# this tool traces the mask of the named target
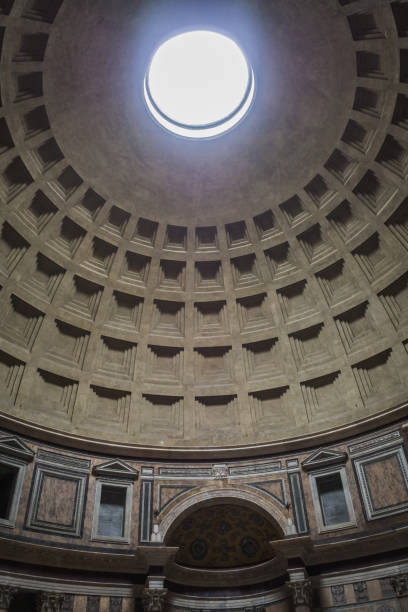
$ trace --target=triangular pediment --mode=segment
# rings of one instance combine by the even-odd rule
[[[345,463],[347,460],[347,453],[328,449],[318,449],[311,454],[307,459],[302,462],[302,468],[307,471],[312,469],[331,465],[336,464]]]
[[[95,475],[101,476],[105,476],[121,478],[129,478],[135,480],[137,479],[139,474],[138,470],[121,460],[115,459],[98,465],[94,467],[93,471]]]
[[[23,459],[27,461],[32,461],[34,456],[34,452],[23,442],[19,438],[15,436],[7,436],[0,439],[0,452],[12,456],[16,456]]]

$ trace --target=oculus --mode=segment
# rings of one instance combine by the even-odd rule
[[[241,49],[234,40],[218,32],[205,30],[196,30],[182,33],[168,39],[157,48],[152,57],[144,81],[144,93],[146,104],[152,116],[162,127],[180,136],[199,139],[215,137],[228,131],[238,124],[246,115],[253,100],[255,87],[253,71]]]

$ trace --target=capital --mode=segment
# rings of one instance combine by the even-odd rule
[[[48,592],[41,592],[38,597],[37,604],[37,612],[61,612],[64,601],[64,594]]]
[[[143,607],[145,612],[164,612],[166,604],[168,589],[162,588],[145,588],[143,592]]]
[[[301,580],[288,582],[287,581],[287,585],[292,593],[293,602],[295,606],[306,606],[311,607],[312,603],[312,585],[310,579]]]
[[[18,589],[9,585],[0,585],[0,608],[3,608],[7,610],[9,609],[11,601],[14,596],[17,592]]]
[[[400,574],[395,576],[391,578],[391,584],[398,598],[399,597],[403,597],[408,595],[408,573],[403,573],[405,574]]]

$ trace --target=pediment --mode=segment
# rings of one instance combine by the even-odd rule
[[[93,473],[99,476],[106,476],[120,478],[129,478],[134,480],[138,479],[139,471],[128,464],[121,460],[117,459],[115,460],[111,460],[102,464],[95,466],[93,470]]]
[[[16,436],[7,436],[0,439],[0,452],[9,455],[18,457],[23,459],[27,461],[32,461],[34,457],[34,453],[30,447],[29,447]]]
[[[302,462],[302,468],[307,471],[316,468],[328,466],[334,464],[338,464],[345,463],[348,457],[347,453],[333,450],[325,449],[318,449],[312,453],[309,457]]]

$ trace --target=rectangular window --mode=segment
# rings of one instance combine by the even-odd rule
[[[124,543],[130,543],[131,521],[131,515],[133,495],[133,482],[126,480],[110,478],[99,478],[96,480],[95,503],[92,531],[92,539],[102,541]]]
[[[323,522],[325,526],[335,525],[349,522],[350,518],[340,472],[335,473],[323,476],[317,478],[317,486],[322,513]]]
[[[0,464],[0,519],[10,520],[10,518],[17,481],[19,473],[19,468],[8,465]]]
[[[314,471],[309,474],[312,496],[315,510],[318,532],[323,532],[338,529],[345,529],[356,525],[356,521],[351,496],[349,490],[345,466],[339,467],[330,467]]]
[[[26,467],[26,463],[18,458],[6,456],[2,454],[0,457],[0,525],[13,528],[15,526],[19,504]]]
[[[97,535],[118,538],[124,537],[125,512],[126,508],[126,488],[113,487],[108,485],[102,485],[101,490],[99,513],[99,517]]]

